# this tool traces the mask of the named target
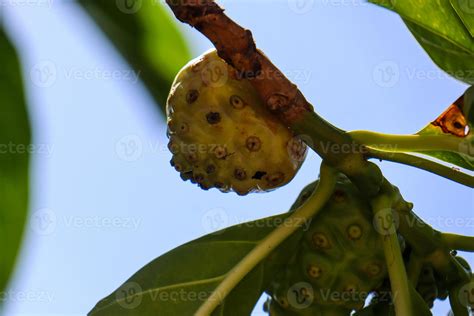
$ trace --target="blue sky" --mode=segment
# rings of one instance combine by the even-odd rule
[[[182,181],[170,166],[164,125],[144,87],[91,21],[73,1],[33,0],[8,0],[2,2],[4,22],[21,52],[34,133],[35,150],[32,167],[31,219],[27,226],[24,245],[14,279],[8,292],[4,315],[84,315],[101,298],[108,294],[149,261],[183,243],[222,227],[286,211],[302,188],[317,177],[320,159],[312,153],[292,183],[274,192],[243,197],[211,191],[207,192]],[[252,31],[259,47],[296,83],[322,116],[345,130],[366,129],[390,133],[413,133],[425,126],[465,91],[465,86],[446,75],[434,65],[395,14],[358,0],[241,1],[222,1],[230,16]],[[387,178],[399,187],[407,200],[414,202],[416,213],[439,230],[473,235],[474,197],[470,189],[416,169],[385,162],[380,164]],[[181,26],[192,45],[194,57],[212,47],[204,37],[185,26]],[[446,303],[438,303],[434,315],[445,315],[448,310]],[[209,221],[217,214],[221,221]],[[259,305],[254,315],[261,315]],[[472,263],[474,256],[466,255]]]

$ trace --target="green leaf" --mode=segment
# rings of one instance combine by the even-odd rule
[[[422,130],[416,135],[439,135],[458,143],[458,151],[433,151],[423,152],[421,153],[455,165],[469,170],[474,171],[474,86],[471,86],[461,98],[452,105],[437,119]]]
[[[393,9],[392,2],[389,0],[369,0],[369,2],[373,3],[388,9]]]
[[[457,79],[470,84],[474,84],[474,40],[470,32],[472,30],[469,26],[472,21],[472,15],[466,14],[461,17],[458,12],[449,2],[444,0],[422,1],[402,1],[372,0],[370,1],[396,12],[401,16],[409,29],[424,49],[437,65],[449,74]]]
[[[27,214],[28,194],[28,170],[29,160],[28,147],[30,143],[30,131],[19,61],[15,49],[0,26],[0,58],[2,62],[2,71],[0,71],[0,254],[0,294],[6,287],[11,275],[20,246]]]
[[[228,272],[264,238],[290,215],[287,213],[239,225],[201,238],[179,247],[156,259],[140,270],[113,293],[96,305],[89,315],[192,315],[225,277]],[[294,252],[302,234],[294,235],[283,244],[239,283],[213,315],[249,315],[260,297],[278,270],[281,269]]]
[[[474,38],[474,5],[471,0],[450,0],[450,2],[452,6],[455,10],[459,17],[460,17],[466,28]]]
[[[186,43],[174,19],[166,10],[163,2],[152,0],[79,0],[81,4],[110,39],[142,80],[164,113],[167,97],[176,73],[190,60],[190,53]]]
[[[409,29],[434,62],[447,73],[453,77],[459,80],[470,84],[474,84],[474,53],[470,53],[466,52],[442,37],[436,35],[436,34],[429,31],[412,22],[405,20],[405,23]]]

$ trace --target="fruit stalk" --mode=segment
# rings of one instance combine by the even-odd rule
[[[462,286],[462,282],[461,284],[454,285],[453,287],[449,289],[449,300],[452,311],[453,316],[468,316],[471,314],[470,313],[467,307],[462,305],[459,298],[459,294],[461,290]]]
[[[399,163],[412,166],[432,173],[472,188],[474,187],[474,177],[460,171],[458,169],[443,165],[431,160],[409,154],[389,152],[379,150],[370,148],[367,148],[367,157],[374,158]]]
[[[384,229],[383,239],[385,256],[387,267],[389,274],[392,292],[392,297],[395,307],[396,315],[413,316],[414,308],[410,293],[410,288],[406,270],[401,251],[396,226],[394,219],[393,201],[390,192],[382,192],[380,195],[373,199],[371,203],[374,215],[377,218],[381,217],[382,221],[380,227]],[[383,190],[391,189],[388,185],[384,185]]]
[[[474,237],[458,235],[457,234],[441,233],[441,238],[444,244],[451,249],[453,249],[463,251],[474,252]]]
[[[308,200],[287,219],[286,224],[280,226],[271,233],[260,243],[230,271],[226,277],[218,286],[211,295],[195,314],[197,316],[208,316],[224,301],[227,296],[238,283],[277,247],[291,235],[314,217],[323,207],[329,199],[332,193],[336,184],[336,171],[330,167],[323,163],[321,169],[320,181],[315,191]]]
[[[442,233],[434,229],[428,224],[421,219],[409,208],[401,208],[397,209],[398,219],[398,229],[400,233],[405,239],[408,244],[412,247],[417,256],[425,258],[425,261],[430,263],[436,271],[447,279],[454,281],[467,281],[470,277],[470,272],[466,270],[459,261],[451,253],[452,248],[443,241]]]
[[[463,139],[455,136],[437,135],[397,135],[385,134],[368,131],[354,131],[348,133],[355,140],[364,145],[386,151],[393,152],[412,152],[435,151],[447,151],[458,152]]]

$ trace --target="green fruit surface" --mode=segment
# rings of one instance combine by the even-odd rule
[[[267,292],[272,298],[269,309],[271,315],[349,315],[351,311],[361,309],[368,295],[376,290],[383,282],[387,275],[381,236],[374,227],[370,205],[358,189],[345,176],[340,176],[334,194],[321,212],[312,221],[305,232],[298,251],[285,268],[280,271],[272,285]],[[316,186],[315,182],[303,190],[294,207],[301,205],[310,195]]]
[[[307,150],[303,142],[295,137],[282,123],[266,110],[255,90],[248,80],[240,78],[235,69],[229,66],[217,55],[216,51],[210,51],[186,65],[177,76],[171,90],[167,105],[169,148],[173,155],[172,164],[185,180],[190,180],[204,189],[217,188],[224,192],[234,191],[242,195],[252,192],[268,191],[287,184],[295,175],[304,160]]]

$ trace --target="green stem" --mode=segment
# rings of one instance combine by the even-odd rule
[[[349,134],[335,127],[313,112],[306,112],[293,124],[289,126],[293,132],[301,138],[310,147],[323,158],[326,163],[336,169],[348,176],[359,188],[366,196],[371,197],[378,193],[383,177],[379,168],[375,165],[367,161],[363,148],[355,142]]]
[[[463,251],[474,252],[474,237],[466,236],[459,235],[446,233],[442,233],[441,238],[443,242],[447,247],[451,249]]]
[[[455,281],[462,280],[466,281],[469,277],[469,273],[450,253],[450,249],[443,243],[440,232],[434,229],[417,216],[409,209],[398,210],[399,216],[399,231],[417,255],[424,258],[426,262],[430,262],[437,272],[443,275],[446,280]]]
[[[412,285],[416,287],[418,283],[420,274],[422,269],[423,265],[422,259],[414,252],[412,252],[410,256],[410,258],[408,262],[407,271],[408,278],[412,284]]]
[[[431,160],[416,156],[402,153],[395,153],[382,151],[374,149],[369,149],[368,157],[399,163],[412,166],[438,175],[461,184],[474,188],[474,177],[460,171],[454,168],[443,165]]]
[[[469,316],[469,311],[467,307],[463,305],[460,299],[460,294],[462,287],[463,283],[459,283],[449,289],[449,298],[451,309],[453,313],[454,316]]]
[[[208,316],[223,302],[228,295],[242,279],[283,242],[306,223],[312,219],[323,207],[330,197],[334,189],[336,182],[336,171],[322,162],[320,180],[316,189],[310,198],[287,219],[286,223],[292,223],[292,225],[287,224],[282,225],[277,228],[265,238],[245,257],[233,268],[213,292],[203,305],[199,308],[195,315],[198,316]]]
[[[420,294],[416,289],[414,285],[411,282],[407,285],[409,286],[410,296],[412,300],[413,309],[412,314],[418,316],[431,316],[433,315],[430,310],[430,309]]]
[[[378,196],[371,201],[373,211],[376,218],[381,218],[385,220],[380,227],[383,227],[383,244],[386,262],[390,280],[392,293],[392,297],[394,302],[396,315],[410,316],[414,316],[414,307],[412,303],[408,278],[404,263],[396,229],[392,205],[393,200],[390,195],[386,195],[385,192]]]
[[[397,135],[385,134],[368,131],[354,131],[347,133],[356,141],[364,145],[386,151],[393,152],[411,152],[434,151],[446,151],[459,152],[460,144],[463,139],[450,135]]]

